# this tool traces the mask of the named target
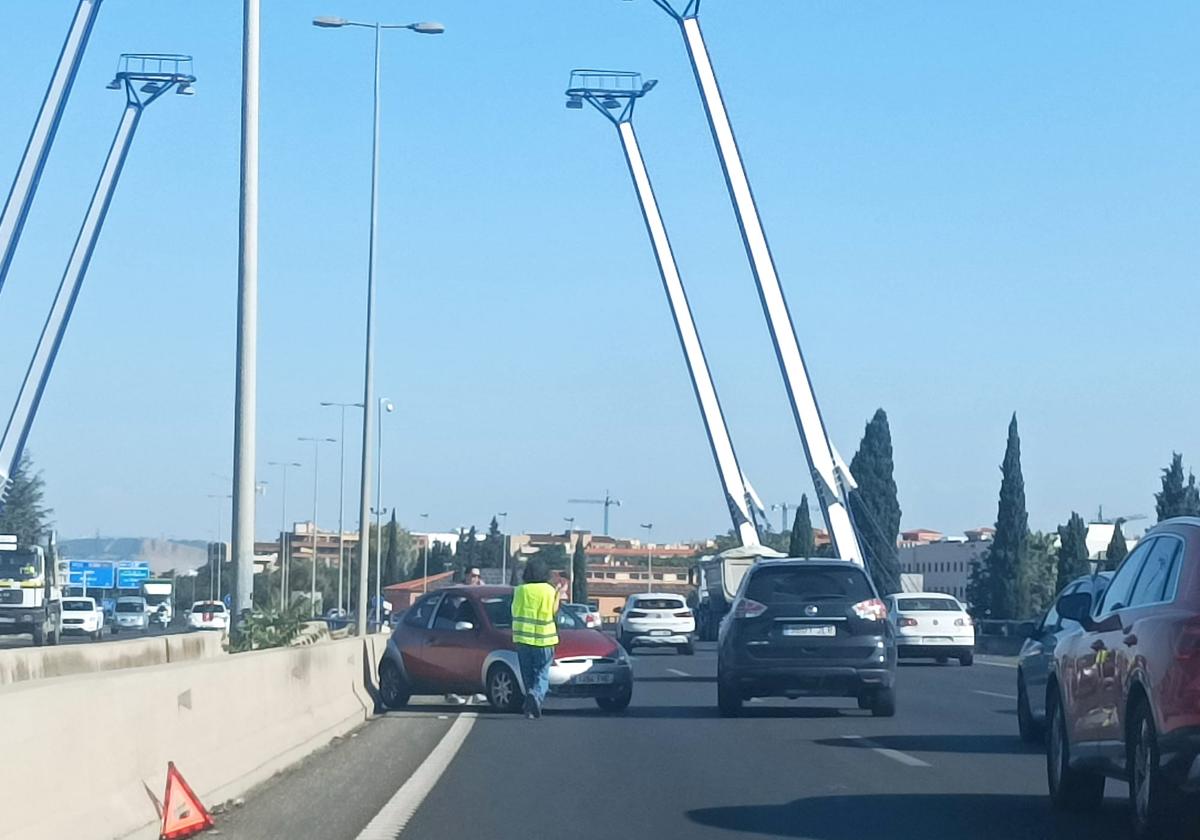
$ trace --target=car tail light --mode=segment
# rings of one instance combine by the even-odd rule
[[[916,619],[909,617],[900,617],[897,622],[899,627],[914,627],[918,625],[918,621]]]
[[[632,610],[627,615],[628,618],[644,618],[647,616],[647,612]]]
[[[857,617],[861,619],[879,621],[887,619],[887,610],[885,605],[882,600],[876,598],[867,600],[854,604],[852,609]]]
[[[1182,661],[1192,661],[1200,659],[1200,618],[1194,618],[1183,624],[1176,645],[1176,659]]]
[[[679,618],[692,618],[693,614],[691,610],[685,610],[674,613],[674,617]]]
[[[767,606],[757,601],[748,598],[744,598],[737,603],[734,612],[734,617],[740,619],[746,619],[759,617],[767,610]]]
[[[960,617],[955,620],[954,624],[958,627],[973,626],[974,622],[970,617]]]

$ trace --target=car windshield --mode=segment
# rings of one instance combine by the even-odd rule
[[[945,598],[902,598],[897,600],[897,610],[904,612],[920,612],[924,611],[941,612],[957,612],[962,611],[961,605],[956,600]]]
[[[687,605],[681,598],[649,598],[639,597],[632,602],[631,609],[669,610],[682,609]]]
[[[120,601],[115,605],[116,612],[123,613],[139,613],[144,612],[145,608],[144,604],[139,601]]]
[[[67,599],[62,602],[63,609],[67,611],[94,611],[94,605],[89,601]]]
[[[16,551],[12,552],[0,551],[0,580],[29,580],[35,578],[39,573],[41,560],[38,554],[28,551]]]
[[[875,597],[864,572],[856,568],[836,568],[824,567],[800,568],[789,566],[762,566],[752,571],[746,592],[746,597],[767,605],[811,602],[816,601],[835,601],[860,602]]]

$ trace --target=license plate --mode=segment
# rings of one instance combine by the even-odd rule
[[[652,630],[650,633],[651,636],[668,636],[672,635],[672,631],[668,630]]]
[[[785,625],[783,629],[783,635],[790,637],[809,637],[813,636],[826,637],[836,636],[836,628],[832,625]]]
[[[603,673],[601,674],[589,674],[585,673],[574,678],[573,682],[580,685],[588,685],[611,684],[614,678],[612,674]]]
[[[925,643],[930,644],[936,644],[949,643],[953,641],[951,637],[925,637]]]

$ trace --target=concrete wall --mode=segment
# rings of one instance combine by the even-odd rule
[[[151,666],[219,656],[223,654],[221,634],[205,632],[143,638],[99,643],[32,648],[23,648],[0,651],[0,686],[26,681],[104,671]]]
[[[151,795],[162,798],[168,761],[173,761],[207,806],[236,796],[365,721],[375,711],[373,676],[386,639],[385,635],[164,665],[25,682],[0,688],[0,719],[7,722],[4,753],[10,760],[0,762],[0,787],[6,807],[0,825],[0,838],[97,840],[128,836],[157,837],[159,821]]]

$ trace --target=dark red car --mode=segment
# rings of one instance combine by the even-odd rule
[[[1059,640],[1047,686],[1047,719],[1051,722],[1047,750],[1048,781],[1052,800],[1057,807],[1080,810],[1097,807],[1103,796],[1106,776],[1128,780],[1136,838],[1169,837],[1174,826],[1197,823],[1200,813],[1194,794],[1200,791],[1200,518],[1182,517],[1165,521],[1146,534],[1111,578],[1108,589],[1094,601],[1089,590],[1063,596],[1056,605],[1060,616],[1082,626]]]
[[[456,586],[432,592],[417,600],[398,622],[378,670],[383,703],[390,709],[405,706],[412,695],[485,694],[494,710],[517,712],[523,707],[524,689],[511,632],[513,587],[487,586]],[[624,650],[612,639],[599,631],[586,628],[581,619],[564,609],[557,616],[559,641],[550,671],[551,696],[594,698],[602,710],[623,711],[632,700],[632,668]]]

